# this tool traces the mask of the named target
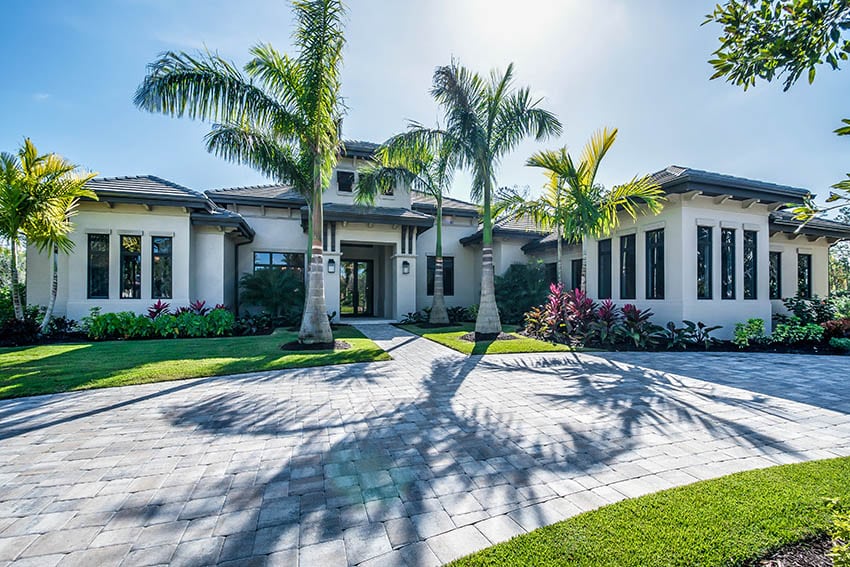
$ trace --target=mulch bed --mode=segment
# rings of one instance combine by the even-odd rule
[[[832,547],[832,539],[826,535],[788,545],[766,556],[747,563],[744,567],[833,567],[833,560],[827,555]]]
[[[305,344],[298,341],[294,341],[281,345],[281,350],[288,351],[308,351],[331,350],[346,350],[351,348],[351,344],[345,341],[340,340],[336,340],[332,343],[325,343]]]
[[[489,336],[483,337],[474,332],[471,332],[466,334],[459,337],[461,341],[462,340],[469,342],[476,342],[487,341],[500,340],[498,341],[507,340],[516,340],[519,338],[511,334],[505,333],[500,333],[496,336]]]

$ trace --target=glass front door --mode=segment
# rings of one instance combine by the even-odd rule
[[[340,275],[340,304],[341,316],[373,316],[373,260],[342,260]]]

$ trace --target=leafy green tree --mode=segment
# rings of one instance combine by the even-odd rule
[[[562,125],[552,112],[539,107],[541,100],[532,98],[529,88],[516,88],[513,83],[513,63],[502,73],[494,70],[486,78],[453,61],[450,65],[438,67],[434,73],[431,93],[446,114],[443,128],[428,128],[413,122],[409,131],[399,136],[399,143],[435,145],[445,142],[449,143],[458,165],[471,171],[473,179],[471,190],[472,198],[482,202],[482,270],[481,293],[475,331],[478,336],[492,336],[502,331],[495,297],[493,255],[493,197],[498,167],[502,158],[513,150],[524,139],[531,136],[539,141],[561,133]]]
[[[297,0],[293,4],[297,24],[293,39],[298,54],[293,58],[279,53],[271,45],[259,45],[251,49],[252,58],[241,72],[231,63],[210,52],[194,56],[183,53],[167,52],[149,66],[148,73],[135,95],[135,104],[145,110],[215,122],[212,130],[206,137],[207,149],[223,158],[248,165],[281,183],[289,184],[306,198],[310,214],[308,228],[308,292],[298,339],[307,344],[328,343],[334,341],[327,315],[324,291],[322,194],[329,184],[341,150],[339,127],[343,110],[340,94],[340,76],[342,63],[344,6],[340,0]]]
[[[755,85],[758,80],[782,80],[784,90],[788,90],[804,73],[809,83],[814,81],[818,66],[825,64],[832,69],[838,69],[842,61],[846,61],[850,52],[850,40],[846,36],[850,23],[850,0],[728,0],[725,4],[718,4],[713,12],[707,15],[705,23],[714,22],[720,24],[723,29],[719,48],[714,52],[715,58],[709,61],[716,71],[711,78],[722,78],[745,89]],[[793,209],[799,219],[807,220],[822,212],[845,206],[850,199],[850,173],[846,179],[833,185],[837,192],[832,192],[826,202],[835,204],[820,209],[811,198],[804,206]],[[850,120],[843,119],[844,126],[834,131],[839,135],[850,135]]]
[[[431,196],[436,201],[436,213],[435,228],[436,232],[434,290],[429,320],[433,324],[450,324],[444,296],[442,238],[443,197],[449,192],[456,167],[456,154],[452,152],[451,139],[443,137],[435,147],[430,147],[424,143],[406,143],[405,134],[389,139],[376,153],[375,160],[362,167],[359,172],[355,198],[358,203],[371,206],[375,203],[377,196],[388,191],[396,185],[405,185]]]
[[[52,255],[52,272],[51,297],[41,328],[43,333],[49,323],[58,290],[58,252],[71,252],[74,243],[68,236],[73,228],[71,218],[75,213],[78,200],[82,197],[97,199],[94,192],[84,187],[96,174],[78,173],[76,166],[55,154],[40,154],[28,137],[16,154],[4,153],[0,157],[0,235],[10,243],[10,287],[16,320],[24,320],[24,315],[17,264],[17,249],[24,242],[35,245],[42,250],[49,249]]]
[[[239,281],[242,302],[259,307],[276,319],[283,319],[289,324],[293,324],[298,319],[295,313],[299,313],[303,308],[305,293],[303,272],[299,269],[270,269],[258,270],[252,273],[244,274]]]
[[[830,296],[837,293],[850,294],[850,242],[842,241],[835,244],[830,247],[829,263],[829,284]],[[836,220],[850,224],[850,207],[844,207],[839,211]]]
[[[504,189],[499,192],[499,208],[516,217],[528,216],[544,229],[555,231],[557,239],[557,270],[559,283],[562,276],[562,240],[579,243],[586,236],[605,237],[619,226],[620,213],[625,213],[635,219],[641,205],[654,215],[663,209],[664,193],[660,186],[648,175],[634,178],[628,182],[608,190],[596,181],[601,162],[616,140],[618,130],[605,128],[594,133],[583,149],[579,161],[575,162],[565,147],[558,150],[540,151],[529,158],[527,165],[544,169],[548,179],[541,196],[533,200],[515,189]],[[583,267],[581,280],[583,290],[585,286],[585,272]]]

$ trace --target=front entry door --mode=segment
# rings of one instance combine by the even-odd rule
[[[341,260],[342,268],[340,274],[340,316],[373,316],[373,260]]]

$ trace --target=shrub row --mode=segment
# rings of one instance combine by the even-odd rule
[[[83,319],[83,328],[89,338],[94,340],[163,338],[190,338],[220,336],[227,336],[233,333],[235,319],[233,314],[225,308],[219,306],[212,309],[194,310],[190,308],[172,313],[162,310],[152,315],[138,315],[132,312],[101,313],[99,308],[93,308],[89,316]]]

